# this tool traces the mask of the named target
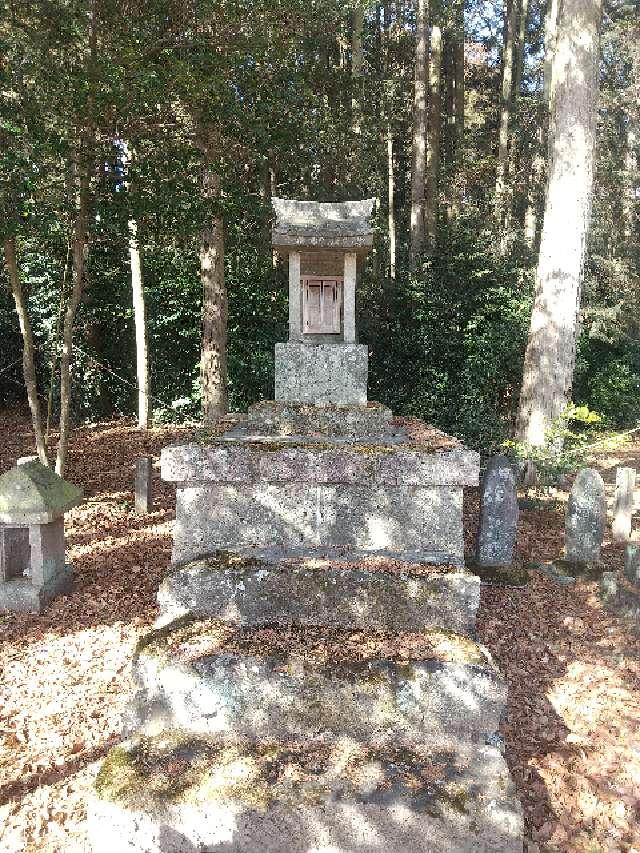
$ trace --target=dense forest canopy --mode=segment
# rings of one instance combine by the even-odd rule
[[[55,424],[65,391],[65,358],[73,420],[136,414],[138,400],[132,278],[137,251],[144,285],[151,410],[156,421],[199,416],[202,372],[216,372],[209,410],[236,409],[273,394],[273,344],[286,338],[286,273],[273,259],[270,243],[271,195],[332,201],[375,196],[375,242],[358,294],[360,339],[370,347],[370,398],[389,404],[399,414],[420,416],[478,446],[489,447],[514,434],[543,224],[554,122],[553,49],[562,42],[568,0],[357,2],[282,0],[7,0],[0,25],[0,107],[2,210],[6,267],[0,293],[0,389],[4,402],[25,399],[21,338],[5,249],[11,244],[33,334],[37,387],[44,420]],[[639,218],[640,6],[616,0],[599,11],[599,91],[593,190],[580,293],[581,307],[572,395],[617,427],[640,420]],[[203,355],[203,314],[211,351]],[[73,332],[73,345],[65,347],[65,331]]]

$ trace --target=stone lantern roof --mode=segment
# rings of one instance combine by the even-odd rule
[[[82,501],[83,494],[80,489],[64,480],[49,468],[36,461],[28,461],[15,467],[0,476],[0,522],[6,524],[22,524],[31,525],[48,524]]]
[[[273,197],[272,202],[276,217],[272,233],[272,245],[277,249],[284,252],[308,249],[367,251],[373,245],[373,229],[370,221],[375,199],[369,199],[336,203],[326,203],[277,198]]]

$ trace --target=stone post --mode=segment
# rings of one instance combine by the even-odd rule
[[[635,485],[636,481],[636,472],[634,468],[622,467],[616,469],[616,486],[614,504],[614,516],[612,526],[612,539],[617,542],[627,542],[631,535]]]
[[[355,252],[345,252],[344,267],[344,343],[355,343],[356,339],[355,304],[355,300],[357,269],[357,257]]]
[[[512,564],[517,532],[519,510],[517,498],[516,477],[513,467],[504,455],[499,455],[490,460],[482,483],[480,501],[480,511],[476,555],[476,563],[480,566],[497,566],[508,567]]]
[[[604,482],[600,474],[595,469],[582,469],[577,475],[568,500],[565,522],[565,555],[568,562],[582,564],[591,564],[600,562],[601,547],[606,525],[606,503]]]
[[[289,252],[289,341],[300,341],[302,336],[301,329],[301,300],[302,296],[301,279],[301,257],[299,252]]]
[[[626,545],[625,551],[624,576],[632,583],[640,586],[640,542],[631,542]]]
[[[135,488],[135,509],[137,514],[146,514],[151,512],[153,499],[152,490],[152,457],[147,456],[136,459]]]

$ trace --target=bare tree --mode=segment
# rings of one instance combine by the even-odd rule
[[[41,412],[37,389],[37,381],[35,363],[35,352],[32,331],[26,301],[22,287],[18,268],[15,245],[15,239],[12,235],[4,238],[4,255],[19,322],[23,343],[23,373],[31,414],[37,453],[42,464],[49,466]]]
[[[590,216],[595,152],[596,118],[599,60],[599,31],[601,16],[601,0],[563,0],[558,26],[557,42],[553,63],[553,115],[550,165],[544,219],[536,278],[536,290],[525,360],[517,431],[519,439],[535,446],[544,445],[546,425],[561,413],[569,399],[573,377],[584,253]]]

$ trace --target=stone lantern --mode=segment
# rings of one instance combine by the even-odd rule
[[[57,595],[67,593],[71,584],[71,567],[65,564],[64,513],[82,501],[82,491],[30,457],[0,477],[0,608],[23,612],[40,612]]]
[[[373,243],[373,231],[370,221],[374,200],[325,203],[274,198],[275,223],[272,233],[272,243],[279,256],[288,262],[289,278],[289,342],[275,346],[275,401],[315,404],[367,405],[368,348],[357,344],[356,321],[356,282],[359,262],[366,256]]]

